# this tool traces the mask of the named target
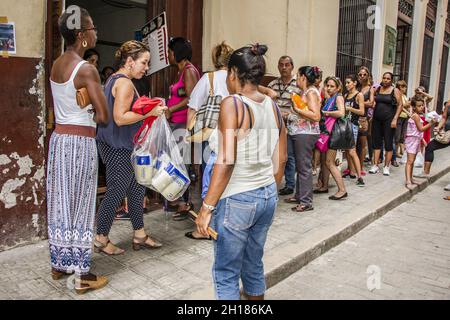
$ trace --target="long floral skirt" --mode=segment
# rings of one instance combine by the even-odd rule
[[[52,268],[59,271],[68,272],[74,272],[78,275],[84,275],[89,273],[91,262],[93,234],[94,221],[95,217],[98,161],[96,141],[92,138],[70,135],[62,135],[53,133],[50,141],[47,176],[47,198],[48,232],[51,262]]]

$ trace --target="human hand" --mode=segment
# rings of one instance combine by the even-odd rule
[[[197,226],[197,230],[201,235],[205,237],[209,237],[208,228],[211,221],[212,216],[212,212],[204,207],[205,206],[202,206],[198,215],[195,221],[195,222]]]
[[[394,118],[392,122],[391,123],[391,127],[392,129],[396,129],[397,127],[398,119]]]
[[[158,117],[165,113],[168,109],[167,106],[160,104],[151,111],[148,116]]]
[[[165,112],[166,119],[167,119],[169,120],[172,116],[172,111],[170,109],[166,109]]]

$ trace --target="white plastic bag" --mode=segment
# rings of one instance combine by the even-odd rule
[[[416,157],[416,159],[414,165],[415,168],[423,168],[424,164],[424,158],[421,152],[419,152]]]
[[[144,130],[135,146],[132,156],[132,161],[135,172],[137,182],[161,194],[169,201],[175,201],[181,197],[190,185],[188,174],[178,147],[169,125],[165,117],[161,115],[153,124],[151,129]]]
[[[405,151],[402,157],[399,162],[401,164],[406,164],[407,162],[407,154]]]

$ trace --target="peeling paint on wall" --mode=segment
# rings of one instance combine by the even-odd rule
[[[4,184],[0,193],[0,199],[4,204],[6,209],[9,209],[17,205],[17,196],[15,192],[14,191],[24,185],[26,181],[26,179],[12,179],[10,180],[9,180]]]
[[[10,155],[10,158],[17,160],[17,164],[19,167],[18,177],[31,174],[31,170],[34,166],[32,160],[28,155],[24,157],[20,157],[17,152],[15,152]]]
[[[10,158],[6,155],[2,155],[4,154],[0,155],[0,166],[5,165],[11,163],[11,162]]]

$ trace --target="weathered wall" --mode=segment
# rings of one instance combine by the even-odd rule
[[[44,48],[45,0],[1,0],[0,5],[0,16],[5,16],[16,25],[17,55],[6,58],[0,58],[0,75],[2,75],[2,83],[0,87],[0,188],[0,251],[35,240],[40,239],[46,236],[45,217],[45,162],[44,139],[45,104],[44,97]]]
[[[204,54],[203,61],[204,70],[212,70],[211,58],[209,53],[214,45],[224,40],[236,48],[252,43],[263,43],[269,45],[269,51],[267,55],[268,71],[269,75],[278,75],[277,64],[279,56],[287,54],[292,56],[297,67],[304,65],[319,65],[327,75],[335,73],[337,49],[337,39],[339,12],[339,0],[281,0],[277,1],[269,0],[212,0],[204,2],[204,24],[203,47]]]

